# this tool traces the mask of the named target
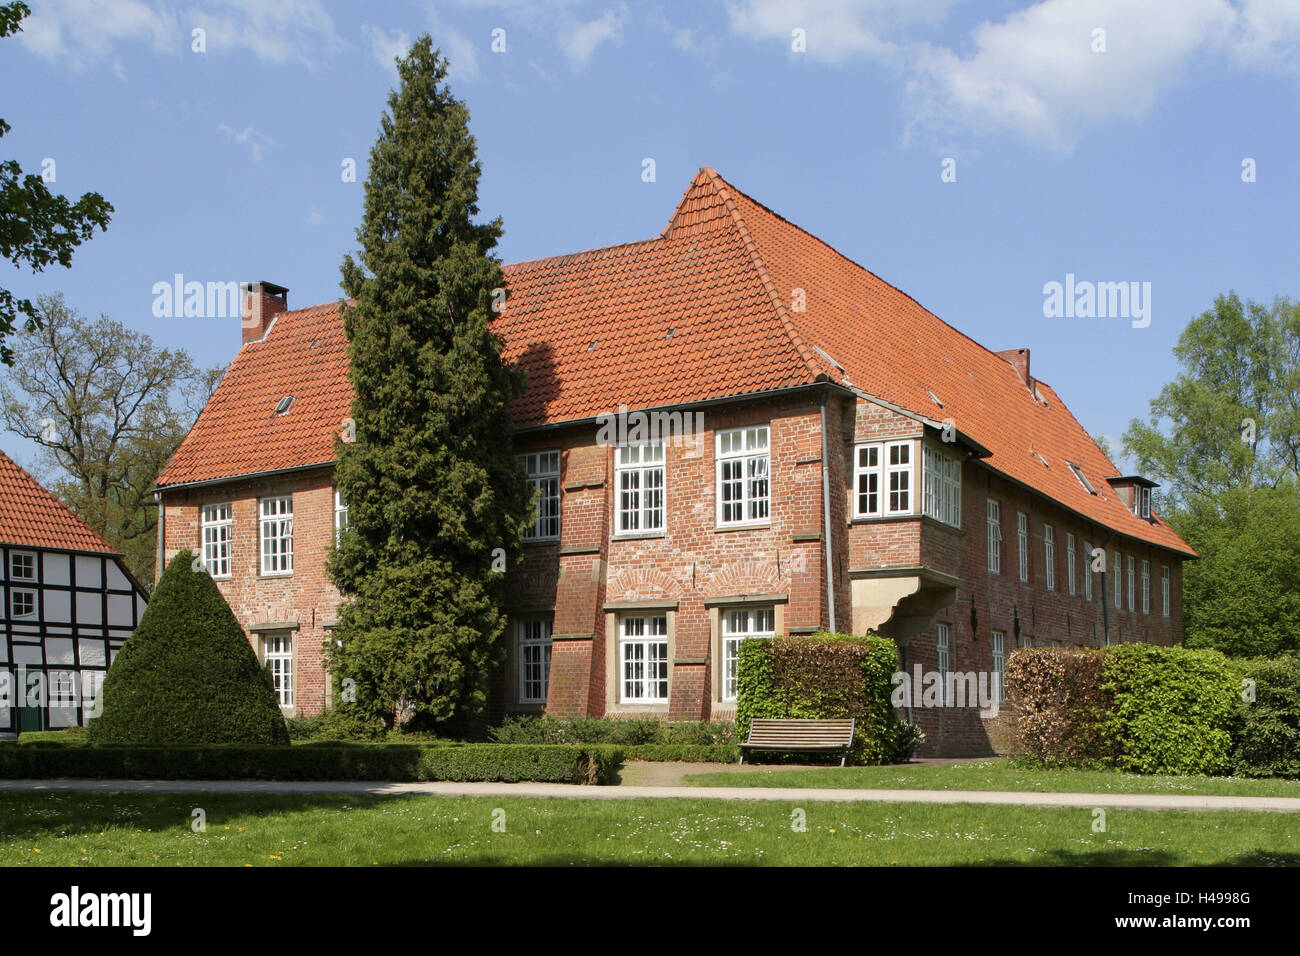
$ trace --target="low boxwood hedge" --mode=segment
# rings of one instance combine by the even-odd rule
[[[0,779],[71,778],[172,780],[257,780],[312,781],[333,780],[545,782],[611,784],[624,755],[621,748],[601,745],[580,746],[475,744],[426,746],[413,744],[357,745],[326,743],[287,747],[272,745],[193,745],[171,746],[97,745],[69,747],[57,744],[37,743],[26,746],[0,745]]]
[[[649,744],[621,747],[626,761],[669,762],[677,761],[723,763],[738,762],[741,749],[736,745]]]

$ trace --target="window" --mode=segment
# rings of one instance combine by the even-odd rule
[[[1137,486],[1134,490],[1134,510],[1136,515],[1149,520],[1151,515],[1151,488],[1144,486]]]
[[[334,490],[334,538],[336,548],[343,533],[349,526],[349,513],[348,506],[342,499],[337,486]]]
[[[1161,577],[1162,616],[1166,618],[1170,616],[1171,586],[1171,572],[1169,566],[1163,566]]]
[[[1113,582],[1113,602],[1115,609],[1122,609],[1121,557],[1119,552],[1112,552],[1111,575]]]
[[[991,634],[993,669],[997,679],[997,699],[999,703],[1005,700],[1005,635],[1003,631],[994,630]]]
[[[1068,466],[1083,488],[1091,495],[1096,495],[1097,493],[1095,488],[1087,478],[1079,466],[1072,462],[1067,462]]]
[[[616,495],[616,533],[630,533],[663,531],[665,526],[665,490],[664,443],[660,441],[618,446],[615,451]]]
[[[720,525],[739,525],[761,523],[769,521],[769,426],[759,426],[720,432],[717,436],[717,520]]]
[[[1028,518],[1027,514],[1020,512],[1017,516],[1018,549],[1019,561],[1019,580],[1027,583],[1029,568],[1028,541]]]
[[[549,540],[558,539],[560,534],[560,451],[520,455],[530,488],[537,489],[540,495],[537,505],[537,515],[533,526],[524,533],[524,540]]]
[[[294,706],[293,660],[291,635],[285,633],[264,636],[264,662],[269,667],[279,704],[283,708],[290,708]]]
[[[881,445],[868,445],[857,448],[856,475],[856,487],[857,491],[855,511],[856,516],[876,516],[881,514]]]
[[[1032,648],[1034,645],[1034,640],[1032,635],[1021,635],[1019,639],[1019,644],[1020,648]]]
[[[1142,562],[1141,573],[1141,588],[1142,614],[1150,614],[1150,567],[1149,560],[1144,559]]]
[[[10,617],[15,618],[23,618],[35,616],[36,611],[36,591],[27,589],[13,589],[10,593]]]
[[[1000,506],[998,502],[990,499],[987,503],[987,534],[988,570],[993,573],[1000,573],[1000,547],[1002,538],[1000,520]]]
[[[261,525],[261,571],[263,575],[293,573],[293,520],[292,497],[281,497],[260,499]]]
[[[33,582],[37,581],[36,560],[36,554],[28,552],[15,552],[10,552],[10,579],[17,581],[29,581]]]
[[[942,706],[949,706],[950,702],[947,676],[950,668],[950,660],[949,656],[950,646],[950,625],[941,623],[937,627],[937,669],[941,682],[941,700]]]
[[[1067,546],[1066,550],[1067,560],[1067,589],[1070,596],[1076,596],[1076,561],[1075,538],[1074,533],[1067,533]]]
[[[887,514],[908,514],[912,512],[910,494],[912,483],[911,442],[891,443],[887,445],[887,477],[888,485]]]
[[[547,619],[531,619],[519,621],[519,703],[546,703],[548,697],[549,673],[551,658],[551,622]]]
[[[1135,558],[1130,555],[1127,559],[1127,586],[1128,610],[1133,612],[1136,608],[1135,601]]]
[[[1046,588],[1050,591],[1055,589],[1055,551],[1054,528],[1050,525],[1044,525],[1044,547]]]
[[[960,507],[961,503],[961,462],[958,458],[944,454],[923,444],[924,514],[955,527],[961,527]]]
[[[623,617],[620,624],[620,667],[622,678],[622,701],[629,703],[662,703],[668,700],[668,649],[666,616]]]
[[[868,517],[912,513],[911,489],[912,477],[911,440],[891,442],[882,442],[858,447],[855,471],[857,495],[854,514],[859,517]]]
[[[231,576],[232,519],[231,504],[203,505],[201,520],[202,560],[209,574],[217,579]]]
[[[773,608],[724,610],[722,614],[722,667],[723,675],[721,699],[726,702],[737,701],[737,689],[736,684],[739,647],[741,641],[747,638],[773,638],[775,631],[775,614]]]
[[[1090,543],[1086,541],[1084,543],[1084,579],[1085,599],[1092,602],[1093,596],[1093,571],[1092,566],[1093,562],[1092,547]]]

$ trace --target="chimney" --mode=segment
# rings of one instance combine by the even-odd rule
[[[263,281],[244,284],[244,297],[242,319],[242,344],[262,340],[275,316],[287,310],[287,288]]]
[[[996,354],[1014,367],[1028,388],[1032,391],[1034,390],[1034,382],[1030,374],[1030,352],[1028,348],[1018,348],[998,351]]]

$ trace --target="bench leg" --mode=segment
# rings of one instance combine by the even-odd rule
[[[744,759],[744,750],[741,748],[740,753],[739,765],[743,767]]]

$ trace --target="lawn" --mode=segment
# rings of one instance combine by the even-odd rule
[[[1108,771],[1051,770],[1017,769],[1005,758],[945,765],[919,765],[783,769],[779,767],[742,773],[728,772],[689,774],[683,781],[693,786],[967,790],[1108,793],[1142,793],[1210,795],[1300,797],[1300,781],[1233,777],[1175,776],[1147,776]]]
[[[1103,832],[1094,832],[1093,812],[1072,809],[925,805],[731,802],[708,800],[638,800],[620,801],[312,795],[189,795],[50,793],[0,793],[0,866],[162,866],[197,865],[237,866],[494,864],[501,865],[651,864],[778,865],[1300,865],[1300,838],[1294,815],[1264,813],[1108,811]],[[204,810],[206,832],[193,831],[194,809]],[[793,828],[803,814],[806,831]]]

